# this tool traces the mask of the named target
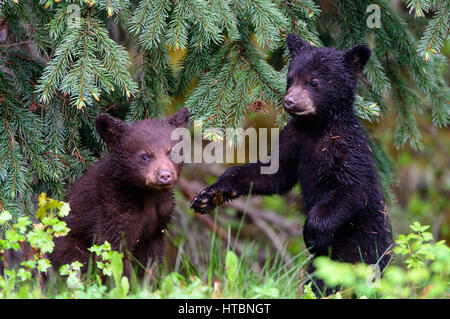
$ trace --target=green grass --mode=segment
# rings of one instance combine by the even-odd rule
[[[310,278],[306,271],[307,265],[312,261],[317,270],[316,274],[329,285],[339,287],[336,293],[327,298],[448,298],[450,294],[450,249],[443,240],[435,243],[429,226],[414,222],[410,227],[412,233],[398,236],[392,253],[397,260],[396,264],[387,267],[382,277],[372,281],[375,271],[370,265],[338,263],[322,256],[313,261],[305,249],[287,260],[272,249],[254,240],[241,239],[239,253],[235,244],[244,223],[245,213],[241,218],[234,241],[225,241],[213,232],[207,232],[208,245],[198,245],[199,262],[193,262],[191,253],[185,250],[184,241],[171,235],[170,229],[166,232],[168,242],[178,247],[174,267],[167,262],[150,267],[144,280],[138,280],[133,275],[130,281],[123,275],[122,253],[112,250],[107,241],[102,245],[92,246],[91,252],[96,254],[95,262],[89,262],[87,274],[79,275],[81,264],[76,262],[63,266],[57,274],[48,275],[46,281],[43,275],[51,270],[49,262],[43,253],[51,251],[53,235],[68,233],[65,224],[57,218],[68,214],[67,205],[40,195],[40,209],[41,223],[38,227],[25,217],[14,218],[7,212],[0,213],[0,223],[6,228],[5,239],[0,240],[1,257],[5,255],[5,249],[20,249],[27,241],[33,248],[33,254],[17,267],[6,268],[0,280],[0,298],[89,298],[94,299],[117,298],[316,298],[311,289],[311,284],[304,285]],[[214,214],[214,223],[216,227],[218,210]],[[136,270],[146,265],[135,264]]]
[[[191,284],[200,284],[206,286],[205,293],[202,298],[218,297],[247,298],[300,298],[303,291],[302,286],[308,278],[305,270],[310,258],[305,250],[292,257],[290,261],[286,263],[279,253],[272,255],[270,250],[254,241],[244,241],[239,257],[236,252],[236,239],[233,245],[229,240],[225,243],[217,237],[215,232],[210,232],[210,247],[205,251],[200,251],[200,255],[208,257],[201,260],[207,261],[195,268],[190,255],[184,252],[183,244],[179,245],[175,267],[172,273],[180,274],[181,281],[176,281],[177,284],[181,284],[179,288],[174,290],[174,294],[166,297],[188,297],[183,290],[188,291]],[[167,278],[172,274],[165,264],[153,287],[154,291],[160,291],[162,278]],[[244,214],[239,225],[235,239],[239,238],[240,231],[242,227],[245,214]],[[256,262],[262,258],[260,257],[262,251],[265,258],[264,263]],[[217,221],[217,209],[214,214],[214,220]],[[168,238],[174,240],[168,233]]]

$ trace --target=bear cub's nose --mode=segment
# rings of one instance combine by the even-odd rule
[[[171,172],[167,170],[160,170],[157,175],[158,180],[162,183],[164,184],[168,184],[172,181],[173,177]]]
[[[297,103],[297,99],[293,96],[289,96],[289,95],[285,97],[284,102],[284,108],[287,110],[291,109],[295,107]]]

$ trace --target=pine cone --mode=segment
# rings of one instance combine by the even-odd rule
[[[249,110],[256,113],[264,113],[264,114],[268,113],[267,105],[263,100],[259,99],[258,99],[254,101],[249,105]]]

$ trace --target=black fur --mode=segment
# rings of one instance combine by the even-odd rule
[[[249,193],[249,188],[252,183],[252,194],[268,195],[287,193],[297,182],[301,184],[303,208],[307,217],[304,227],[304,239],[309,251],[317,256],[330,254],[332,259],[353,263],[364,261],[369,264],[378,264],[382,270],[389,262],[389,255],[384,255],[392,243],[391,227],[386,211],[386,206],[369,147],[362,127],[353,110],[358,74],[362,71],[370,56],[370,49],[364,44],[345,51],[339,51],[332,48],[317,48],[310,45],[295,35],[289,35],[287,40],[291,56],[288,75],[287,95],[301,101],[311,99],[315,113],[302,116],[294,116],[280,134],[279,157],[279,171],[273,175],[260,175],[260,167],[267,164],[256,163],[231,167],[212,185],[204,190],[192,200],[191,207],[197,212],[206,213],[223,202]],[[316,281],[315,293],[323,288],[323,283]],[[299,103],[297,111],[301,111],[303,103]]]

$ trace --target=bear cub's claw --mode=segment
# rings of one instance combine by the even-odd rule
[[[190,207],[196,212],[202,214],[207,214],[211,211],[218,205],[220,205],[218,195],[212,188],[208,187],[203,190],[199,195],[195,196],[191,202]]]

